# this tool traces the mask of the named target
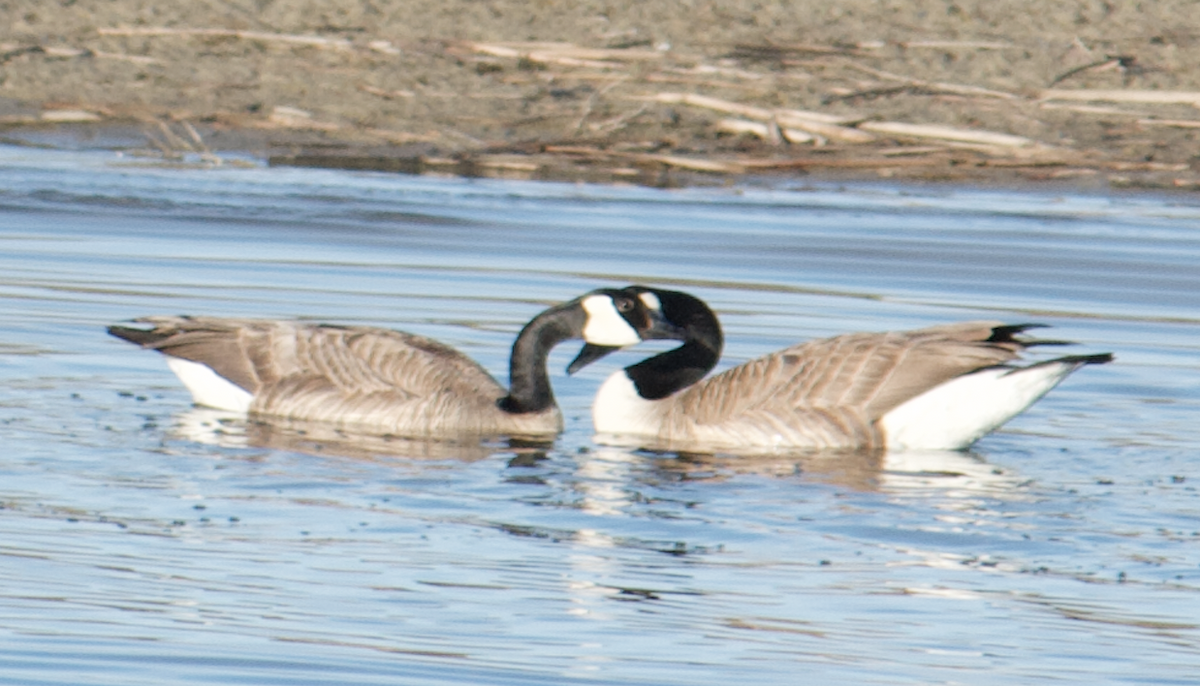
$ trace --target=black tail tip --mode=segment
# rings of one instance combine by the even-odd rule
[[[1050,325],[1037,323],[1024,323],[1020,324],[997,326],[992,329],[992,335],[984,342],[993,343],[1017,344],[1022,348],[1029,348],[1037,346],[1056,346],[1075,345],[1073,341],[1046,339],[1016,338],[1017,335],[1036,328],[1049,328]]]
[[[117,325],[112,325],[105,328],[108,334],[126,341],[143,347],[159,340],[164,337],[153,329],[143,329]]]
[[[1061,357],[1050,361],[1053,362],[1080,365],[1078,366],[1093,364],[1106,364],[1114,361],[1116,357],[1111,353],[1097,353],[1099,354],[1076,355]]]
[[[1039,328],[1047,328],[1049,325],[1037,323],[1023,323],[1019,324],[997,326],[992,329],[992,335],[984,342],[993,343],[1025,343],[1014,338],[1015,335],[1022,333],[1030,329]]]

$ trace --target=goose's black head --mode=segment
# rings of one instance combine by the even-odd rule
[[[668,339],[685,341],[683,345],[670,351],[651,357],[627,368],[626,373],[633,381],[642,397],[653,400],[663,398],[700,380],[718,363],[723,346],[723,334],[715,313],[701,300],[684,292],[632,286],[622,290],[623,294],[631,292],[646,310],[650,318],[659,317],[662,322],[638,332],[641,339]],[[568,368],[568,372],[572,373],[622,347],[595,343],[585,337],[588,342]]]
[[[683,340],[685,332],[667,320],[660,301],[654,291],[640,286],[629,286],[621,289],[597,289],[582,297],[579,302],[588,317],[581,336],[587,345],[598,347],[606,347],[612,350],[635,344],[643,340],[664,339]]]
[[[625,288],[604,288],[591,291],[578,298],[543,311],[526,325],[515,342],[510,360],[510,393],[498,401],[499,408],[511,413],[537,412],[553,407],[554,400],[545,366],[550,350],[556,345],[569,339],[583,339],[586,345],[567,371],[573,371],[615,350],[649,339],[666,339],[683,340],[686,333],[666,320],[660,302],[649,288],[630,286]]]

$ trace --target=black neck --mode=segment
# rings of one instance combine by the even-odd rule
[[[641,397],[651,400],[661,399],[681,390],[703,378],[718,363],[723,346],[723,333],[715,314],[701,301],[687,294],[669,291],[656,291],[662,303],[665,317],[685,331],[685,343],[680,347],[644,360],[625,369]]]
[[[561,306],[542,312],[525,326],[514,343],[510,361],[510,393],[498,401],[498,406],[504,411],[515,414],[545,411],[554,406],[555,402],[547,369],[547,362],[550,351],[559,343],[569,339],[580,337],[587,316],[579,307]]]

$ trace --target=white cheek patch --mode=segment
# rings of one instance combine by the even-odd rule
[[[639,295],[639,298],[645,306],[652,310],[662,312],[661,303],[658,297],[654,293],[648,292],[644,292]]]
[[[611,297],[602,295],[592,295],[583,299],[582,305],[587,315],[587,321],[583,330],[583,337],[586,342],[596,345],[622,347],[639,343],[641,338],[636,330],[618,313]]]

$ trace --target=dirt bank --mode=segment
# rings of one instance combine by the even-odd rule
[[[0,0],[0,135],[9,141],[45,140],[46,127],[70,127],[72,134],[133,124],[138,144],[164,154],[245,149],[281,164],[309,164],[471,174],[667,183],[695,174],[723,177],[761,173],[983,180],[1075,180],[1095,184],[1200,189],[1200,15],[1193,1],[1036,3],[995,0],[793,2],[687,1],[667,3],[498,0],[334,1],[231,0],[181,3]]]

